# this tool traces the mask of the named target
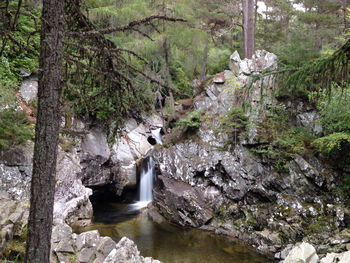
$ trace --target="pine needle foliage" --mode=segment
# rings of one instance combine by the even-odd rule
[[[282,94],[292,94],[297,96],[306,97],[311,92],[323,90],[327,90],[330,97],[331,95],[331,88],[333,83],[336,83],[340,86],[345,87],[345,84],[349,82],[350,78],[350,39],[343,46],[330,56],[325,58],[321,58],[305,65],[298,69],[287,69],[288,74],[282,74],[281,79],[284,83],[282,90],[281,89]]]

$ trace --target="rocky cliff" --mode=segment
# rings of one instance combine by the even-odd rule
[[[237,52],[231,56],[230,70],[220,73],[207,83],[203,90],[198,90],[193,103],[194,111],[202,117],[198,129],[190,129],[186,126],[182,131],[182,140],[166,143],[166,147],[158,148],[152,152],[157,167],[158,185],[154,190],[154,205],[165,218],[179,225],[194,227],[236,237],[245,241],[263,252],[276,253],[276,258],[282,259],[286,256],[279,253],[288,244],[303,240],[316,244],[319,253],[323,254],[330,250],[344,251],[349,238],[340,239],[335,236],[350,223],[350,213],[342,195],[335,184],[338,173],[307,151],[285,155],[281,154],[273,157],[265,152],[273,142],[271,138],[273,131],[270,126],[289,125],[314,135],[322,131],[317,111],[308,103],[297,98],[294,102],[277,97],[279,86],[272,74],[261,74],[277,68],[277,57],[265,51],[257,51],[251,60],[241,60]],[[274,121],[270,121],[276,111],[281,111]],[[284,119],[279,124],[279,118]]]

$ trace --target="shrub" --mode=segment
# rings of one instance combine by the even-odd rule
[[[249,123],[248,118],[243,111],[242,108],[234,107],[226,113],[217,118],[220,124],[216,131],[223,132],[227,134],[228,136],[228,141],[227,141],[225,146],[236,144],[239,139],[239,138],[246,129],[248,124]]]
[[[178,121],[177,121],[175,125],[177,126],[181,126],[185,127],[187,131],[191,131],[193,132],[199,129],[201,125],[202,121],[202,112],[198,111],[193,111],[189,113],[186,118],[181,119]]]
[[[34,134],[34,130],[31,125],[28,121],[24,112],[20,110],[16,110],[12,108],[8,108],[10,109],[6,109],[0,113],[0,150],[3,150],[13,145],[25,143],[27,140],[33,139]]]
[[[338,133],[333,133],[324,137],[318,139],[314,141],[313,145],[314,145],[316,149],[328,158],[338,161],[344,161],[349,160],[350,156],[350,134],[344,132],[340,132]]]

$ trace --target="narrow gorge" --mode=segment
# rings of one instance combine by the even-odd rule
[[[339,167],[323,161],[321,157],[307,150],[288,155],[273,155],[270,151],[288,151],[282,143],[274,148],[268,148],[281,138],[273,138],[276,131],[288,131],[300,137],[321,133],[323,129],[319,113],[314,105],[300,98],[292,100],[284,95],[274,76],[262,73],[278,69],[277,56],[266,51],[256,51],[252,59],[241,60],[237,52],[230,56],[230,68],[207,80],[205,86],[193,82],[194,98],[180,101],[175,104],[177,123],[164,128],[163,109],[137,119],[128,119],[112,144],[107,137],[108,128],[103,122],[72,119],[71,130],[60,137],[56,182],[51,262],[155,262],[253,262],[274,262],[295,263],[298,256],[307,257],[309,263],[350,262],[350,213],[348,200],[336,185],[337,178],[349,175],[349,165]],[[1,222],[0,253],[10,256],[10,248],[20,247],[26,228],[28,213],[33,144],[30,140],[25,145],[1,151],[0,160],[0,192]],[[36,78],[32,76],[23,81],[20,91],[20,101],[28,103],[35,100],[37,83]],[[63,118],[61,126],[66,127]]]

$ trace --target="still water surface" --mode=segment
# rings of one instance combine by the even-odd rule
[[[137,245],[143,256],[150,256],[165,263],[268,263],[273,262],[257,254],[254,250],[235,240],[225,237],[194,229],[186,229],[167,223],[158,224],[139,214],[139,211],[130,205],[118,203],[107,203],[103,205],[94,206],[94,223],[87,228],[74,229],[77,233],[90,230],[98,230],[102,236],[109,236],[113,239],[118,242],[121,237],[125,236],[133,240]]]

